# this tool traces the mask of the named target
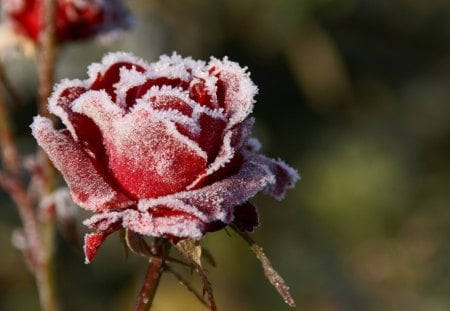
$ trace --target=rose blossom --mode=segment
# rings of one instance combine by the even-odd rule
[[[112,53],[88,68],[88,80],[66,80],[57,85],[49,101],[49,111],[61,119],[67,129],[55,130],[49,119],[37,116],[32,125],[33,134],[67,182],[74,200],[79,206],[97,213],[84,223],[96,231],[85,237],[85,253],[88,262],[92,260],[99,246],[110,233],[123,228],[145,235],[169,237],[173,239],[200,239],[206,232],[217,230],[233,222],[241,231],[252,231],[258,223],[257,211],[247,200],[262,190],[278,199],[282,199],[287,188],[291,188],[299,178],[296,171],[280,161],[275,161],[257,153],[261,144],[250,136],[254,120],[250,117],[257,89],[244,68],[226,58],[222,60],[213,58],[207,63],[177,56],[162,56],[158,62],[148,63],[128,53]]]
[[[106,33],[119,28],[126,28],[130,26],[131,20],[130,16],[122,4],[120,0],[57,0],[56,17],[56,39],[61,42],[88,38],[100,34]],[[43,0],[4,0],[2,3],[2,14],[5,21],[17,33],[37,42],[43,27],[41,19],[41,11],[43,7]]]

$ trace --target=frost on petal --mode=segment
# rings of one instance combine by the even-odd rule
[[[275,182],[275,178],[268,168],[265,164],[252,161],[245,161],[236,174],[195,190],[181,192],[173,195],[173,197],[197,208],[212,220],[218,220],[229,224],[233,219],[234,206],[242,204],[259,192]]]
[[[85,263],[87,264],[91,262],[93,262],[92,261],[96,255],[98,250],[108,235],[108,234],[101,232],[97,233],[94,233],[86,234],[84,239],[84,243]]]
[[[118,184],[131,195],[135,198],[150,198],[165,195],[182,190],[196,178],[206,167],[206,154],[199,148],[197,144],[179,133],[174,124],[149,107],[137,107],[124,116],[116,115],[111,123],[111,114],[115,113],[103,107],[88,101],[82,101],[80,97],[79,101],[80,105],[74,105],[75,110],[92,118],[101,129],[109,161],[108,165]]]
[[[91,84],[91,90],[105,90],[111,97],[114,101],[116,97],[116,94],[114,85],[119,82],[121,78],[120,73],[122,68],[139,72],[143,73],[148,65],[146,62],[130,53],[120,52],[116,52],[114,53],[109,53],[103,57],[101,63],[94,63],[89,66],[88,71],[89,78],[88,83]]]
[[[277,161],[274,160],[261,155],[254,155],[255,160],[267,166],[272,174],[275,176],[276,182],[268,185],[264,191],[272,196],[278,200],[282,200],[284,197],[287,190],[294,187],[296,182],[300,179],[300,177],[297,171],[282,161],[281,160]]]
[[[37,116],[31,126],[34,137],[49,156],[56,168],[61,172],[69,187],[74,201],[80,206],[89,210],[98,211],[114,208],[120,208],[130,204],[130,200],[124,195],[113,188],[98,172],[89,158],[79,145],[72,139],[67,131],[56,131],[52,126],[50,120]]]
[[[184,58],[174,52],[171,56],[162,55],[158,61],[150,64],[149,72],[152,76],[156,78],[163,77],[170,79],[177,79],[185,81],[190,81],[192,78],[192,72],[198,70],[202,70],[205,66],[205,62],[193,60],[191,57]]]
[[[132,210],[128,210],[124,212],[123,227],[144,235],[155,236],[161,236],[177,238],[185,238],[200,239],[203,235],[205,227],[204,223],[197,218],[187,213],[163,213],[160,215],[156,213],[140,212]]]
[[[241,123],[228,130],[220,141],[221,145],[213,162],[210,163],[205,173],[199,176],[187,189],[195,189],[202,185],[210,183],[228,176],[236,172],[242,163],[242,158],[240,154],[240,150],[245,144],[251,132],[254,122],[254,118],[248,118]]]
[[[252,112],[254,101],[255,103],[254,96],[257,94],[258,90],[255,84],[251,80],[248,72],[246,72],[247,68],[242,68],[237,63],[230,61],[226,58],[221,61],[212,57],[209,65],[211,74],[218,77],[217,84],[217,97],[220,106],[225,109],[229,118],[228,128],[232,127],[238,123],[243,121]]]

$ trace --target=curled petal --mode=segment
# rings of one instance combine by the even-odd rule
[[[228,128],[230,128],[246,119],[248,115],[252,112],[254,101],[255,103],[254,97],[257,93],[258,89],[251,79],[246,67],[244,68],[240,67],[238,63],[233,62],[225,58],[221,61],[217,59],[212,58],[209,64],[211,74],[218,77],[217,84],[217,96],[219,104],[227,113],[229,119]]]
[[[190,205],[194,206],[203,213],[208,216],[211,221],[218,220],[228,224],[233,220],[234,207],[242,204],[259,192],[269,186],[276,183],[275,177],[265,164],[257,161],[246,161],[236,174],[195,190],[188,191],[177,193],[172,196]]]
[[[268,185],[264,190],[264,191],[272,196],[279,201],[283,199],[287,190],[293,188],[298,180],[300,180],[300,176],[296,170],[289,166],[284,162],[280,160],[276,161],[261,155],[253,155],[260,163],[264,163],[269,169],[275,177],[276,182]]]
[[[131,204],[131,201],[123,194],[115,189],[99,174],[91,160],[79,145],[70,136],[67,131],[58,131],[53,128],[50,120],[42,117],[36,117],[31,127],[33,135],[36,139],[41,147],[44,149],[55,166],[62,174],[67,182],[73,198],[77,204],[86,209],[96,211],[100,211],[112,208],[119,208]]]

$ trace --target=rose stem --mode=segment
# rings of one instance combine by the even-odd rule
[[[47,107],[47,102],[48,98],[51,94],[54,80],[54,67],[56,55],[55,29],[56,11],[56,0],[44,0],[41,18],[43,22],[43,30],[40,37],[38,57],[39,100],[38,107],[39,114],[43,116],[49,117],[49,113]],[[55,206],[51,206],[44,210],[41,216],[41,221],[43,240],[43,256],[42,265],[37,269],[35,273],[40,299],[42,309],[48,311],[52,311],[57,309],[56,289],[54,284],[53,265],[54,250],[55,218],[54,212],[49,210]],[[54,188],[54,180],[55,173],[53,167],[44,152],[40,149],[38,152],[38,158],[42,160],[43,176],[43,186],[41,192],[42,198],[51,193]]]
[[[151,306],[157,290],[162,273],[164,271],[167,254],[169,250],[170,244],[163,238],[154,238],[152,246],[152,257],[150,257],[145,279],[139,294],[137,298],[135,311],[145,311],[150,310]]]

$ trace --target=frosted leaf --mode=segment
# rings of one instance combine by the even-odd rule
[[[82,207],[90,210],[97,211],[104,210],[112,207],[116,208],[130,204],[130,200],[110,186],[97,171],[91,161],[78,144],[74,142],[67,132],[55,130],[48,119],[36,116],[31,126],[33,135],[36,139],[41,147],[44,149],[55,166],[62,174],[67,182],[73,198],[76,203]]]

